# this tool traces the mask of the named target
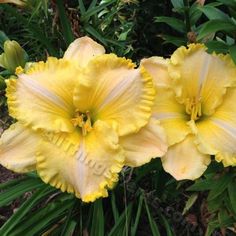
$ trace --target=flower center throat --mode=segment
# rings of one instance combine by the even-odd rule
[[[82,132],[82,135],[84,136],[88,135],[86,134],[92,130],[92,123],[90,113],[91,112],[87,111],[84,113],[79,112],[81,111],[76,111],[75,114],[75,118],[72,118],[71,121],[73,123],[74,127],[78,127],[81,128]]]
[[[197,120],[201,117],[202,113],[201,101],[199,100],[202,100],[194,97],[192,98],[187,98],[185,103],[186,113],[190,115],[192,121],[193,120]]]

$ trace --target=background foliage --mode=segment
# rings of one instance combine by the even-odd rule
[[[98,200],[92,204],[84,204],[72,195],[61,192],[41,182],[35,173],[21,176],[0,185],[0,222],[2,226],[0,230],[0,235],[5,236],[59,235],[64,236],[71,235],[122,236],[147,235],[164,236],[235,235],[236,229],[236,168],[224,168],[219,164],[213,161],[202,178],[195,181],[176,181],[169,175],[163,171],[160,160],[157,159],[146,165],[136,169],[126,168],[122,171],[119,182],[108,198]],[[18,41],[28,54],[30,61],[45,60],[48,55],[60,57],[73,39],[85,35],[90,36],[105,46],[107,51],[139,61],[141,58],[156,55],[168,57],[178,47],[190,43],[201,42],[206,44],[210,52],[223,53],[229,53],[236,63],[236,0],[199,1],[177,0],[162,0],[158,1],[146,0],[76,0],[66,1],[28,0],[25,8],[18,8],[14,5],[6,4],[0,4],[0,47],[3,48],[4,41],[8,38]],[[7,115],[6,100],[4,96],[5,80],[9,75],[9,71],[3,70],[0,73],[0,117],[1,129],[5,129],[12,121]]]

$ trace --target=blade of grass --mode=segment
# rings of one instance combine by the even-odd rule
[[[133,236],[137,235],[136,232],[137,232],[138,224],[140,219],[142,207],[143,206],[143,202],[144,198],[143,199],[143,194],[141,194],[139,198],[138,209],[136,215],[135,221],[133,226],[131,228],[131,236]]]
[[[44,231],[47,226],[51,227],[56,223],[65,217],[66,214],[68,209],[70,209],[74,203],[73,202],[73,201],[68,200],[70,201],[62,202],[59,204],[54,203],[55,207],[53,207],[50,211],[46,211],[46,214],[40,219],[36,219],[36,223],[32,224],[29,228],[24,231],[23,231],[18,234],[11,234],[12,236],[25,235],[23,236],[41,235],[41,233],[39,233]],[[37,216],[37,213],[34,214]]]
[[[97,0],[92,0],[92,1],[89,6],[88,10],[90,10],[96,6],[97,2]]]
[[[147,214],[151,230],[153,235],[156,236],[161,236],[156,223],[151,214],[148,206],[146,198],[144,196],[144,201]]]
[[[55,221],[60,216],[63,211],[67,209],[70,210],[70,207],[74,202],[70,200],[64,201],[59,201],[58,197],[57,199],[53,201],[54,202],[48,204],[42,208],[37,209],[31,217],[31,215],[26,217],[25,217],[24,221],[20,222],[20,224],[16,226],[10,234],[13,236],[23,235],[27,236],[28,235],[36,235],[36,233],[46,228],[48,223]]]
[[[81,15],[84,15],[86,11],[83,1],[84,0],[78,0],[79,6],[79,8]]]
[[[92,222],[91,231],[90,235],[104,236],[104,213],[103,208],[102,199],[99,199],[94,203],[93,208],[94,206],[93,213]]]
[[[24,202],[21,206],[8,220],[1,228],[0,231],[0,235],[5,236],[9,236],[9,232],[21,221],[24,216],[32,210],[33,206],[35,206],[41,199],[45,198],[45,196],[56,190],[50,187],[51,186],[44,185],[32,195],[29,199]]]
[[[112,236],[123,235],[126,235],[122,233],[125,232],[126,228],[126,222],[127,222],[126,218],[130,219],[133,207],[133,203],[130,203],[127,207],[122,213],[119,218],[117,222],[113,227],[109,233],[108,232],[108,236]]]
[[[0,207],[8,204],[12,201],[16,199],[18,197],[29,191],[39,188],[45,185],[42,181],[35,179],[27,179],[22,182],[21,181],[18,185],[14,185],[10,188],[0,194]]]
[[[33,38],[40,42],[41,44],[45,46],[51,56],[58,56],[58,52],[56,51],[51,43],[41,30],[40,28],[36,27],[35,28],[35,24],[29,23],[27,18],[25,17],[17,11],[17,8],[15,8],[7,4],[5,6],[8,12],[12,14],[10,15],[17,17],[18,20],[22,22],[22,24],[24,24],[26,29],[32,34]]]
[[[59,13],[59,16],[61,24],[63,35],[66,42],[67,46],[74,40],[73,32],[72,31],[70,22],[66,14],[65,8],[62,0],[56,0],[57,5]]]
[[[158,211],[158,215],[159,215],[161,221],[162,221],[164,228],[165,226],[166,232],[166,236],[173,236],[174,235],[172,231],[171,227],[168,221],[160,211]]]
[[[84,29],[90,34],[98,40],[104,45],[107,46],[107,44],[103,37],[96,31],[98,30],[95,30],[92,26],[88,25],[83,27],[85,28]]]
[[[78,207],[78,201],[74,201],[74,203],[69,211],[68,216],[67,214],[66,222],[65,222],[61,231],[60,236],[63,236],[68,235],[69,231],[70,233],[69,227],[71,223],[72,221],[73,223],[72,216],[73,218],[73,213],[74,209]]]
[[[0,186],[0,190],[2,190],[12,186],[13,185],[15,185],[27,179],[25,178],[21,178],[19,179],[15,179],[7,181],[9,182],[1,183]]]
[[[117,223],[117,222],[119,218],[119,212],[117,208],[116,203],[115,193],[113,191],[111,194],[111,200],[112,210],[114,218],[115,223]]]
[[[108,6],[114,3],[115,2],[117,1],[115,0],[111,0],[111,1],[100,5],[96,7],[91,8],[91,9],[86,11],[84,15],[82,15],[81,20],[83,22],[88,22],[90,17],[96,14],[104,9]]]

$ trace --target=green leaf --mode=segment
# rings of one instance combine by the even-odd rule
[[[198,4],[194,3],[190,8],[189,12],[190,22],[191,26],[194,26],[199,19],[201,18],[202,14],[202,13],[198,8]]]
[[[8,204],[20,196],[29,191],[45,186],[45,183],[38,179],[26,179],[26,180],[19,182],[19,184],[11,186],[5,191],[1,193],[0,194],[0,207]]]
[[[212,188],[212,189],[209,193],[208,197],[208,201],[211,201],[212,200],[221,194],[227,187],[231,180],[232,180],[233,176],[231,173],[228,173],[224,175],[219,178],[220,179],[215,180],[214,188]]]
[[[227,6],[234,7],[232,8],[236,8],[236,1],[234,0],[217,0],[217,1],[222,3]]]
[[[231,181],[228,186],[228,193],[231,205],[235,214],[236,214],[236,190],[235,192],[236,187],[236,183],[235,181]]]
[[[230,19],[229,16],[222,11],[212,6],[206,5],[205,5],[202,7],[197,8],[206,15],[209,19],[210,20],[220,19],[221,20],[228,20]]]
[[[191,195],[187,201],[184,208],[182,213],[183,215],[186,214],[186,213],[193,205],[196,201],[198,197],[198,194],[195,193]]]
[[[89,6],[88,10],[90,10],[96,6],[97,2],[97,0],[92,0]]]
[[[103,45],[107,46],[107,44],[103,36],[101,35],[100,34],[96,29],[89,25],[85,25],[87,26],[84,26],[84,29],[95,38],[100,41]]]
[[[157,225],[150,212],[149,207],[147,203],[146,198],[144,198],[144,201],[145,205],[148,218],[151,230],[153,235],[157,236],[161,236]]]
[[[5,89],[6,87],[6,85],[4,77],[3,78],[0,74],[0,91]]]
[[[209,35],[213,33],[215,33],[219,31],[230,32],[232,33],[232,31],[235,32],[236,30],[236,25],[231,22],[232,21],[218,20],[211,20],[201,25],[199,32],[199,34],[197,38],[197,40],[200,40]]]
[[[5,236],[9,236],[9,232],[14,229],[14,228],[23,218],[26,214],[30,212],[35,205],[46,196],[56,190],[47,185],[44,185],[35,192],[34,192],[32,196],[23,203],[20,207],[7,221],[1,228],[0,231],[0,235]]]
[[[126,223],[130,221],[130,219],[133,207],[133,203],[130,203],[124,211],[123,211],[118,220],[115,224],[111,230],[108,234],[108,236],[113,236],[122,235],[122,236],[126,234],[122,234],[126,231]]]
[[[6,34],[2,31],[0,29],[0,47],[3,49],[4,42],[7,40],[9,40],[9,39]]]
[[[79,8],[81,15],[84,15],[86,11],[83,1],[84,0],[78,0],[79,6]]]
[[[133,236],[137,235],[137,231],[138,225],[140,219],[142,207],[143,206],[143,202],[144,198],[143,199],[143,195],[142,193],[139,197],[138,209],[136,214],[135,221],[133,226],[131,226],[131,236]]]
[[[170,43],[178,47],[183,46],[181,45],[186,45],[187,43],[187,39],[181,38],[183,37],[178,37],[170,35],[161,35],[161,39],[162,37],[165,41],[164,44]]]
[[[155,17],[155,22],[160,23],[165,23],[169,25],[171,27],[179,32],[184,33],[186,32],[186,27],[183,21],[173,17],[159,16],[161,17]]]
[[[171,2],[174,8],[177,9],[184,7],[184,5],[183,0],[171,0]]]
[[[208,204],[208,208],[209,212],[213,213],[218,211],[222,206],[223,205],[223,201],[225,197],[226,194],[225,193],[221,193],[221,194],[217,196],[217,197],[212,200],[207,202]]]
[[[0,185],[0,190],[3,190],[8,188],[14,185],[18,184],[27,179],[28,178],[18,178],[20,179],[15,179],[7,181],[8,182],[2,183]],[[0,197],[1,195],[3,193],[0,193]]]
[[[206,236],[212,236],[212,234],[217,227],[218,229],[219,225],[218,220],[212,220],[212,221],[208,223],[207,229],[205,235]]]
[[[75,199],[71,199],[66,201],[61,201],[58,199],[54,199],[52,202],[42,208],[37,209],[39,210],[34,211],[34,213],[31,217],[31,213],[30,213],[26,216],[24,221],[23,221],[14,228],[10,234],[13,236],[23,235],[28,236],[35,235],[39,235],[40,232],[45,231],[46,228],[49,227],[51,228],[58,220],[60,217],[61,219],[63,214],[66,215],[66,211],[70,210],[70,209],[74,204]]]
[[[90,235],[104,236],[104,214],[102,202],[102,199],[97,199],[93,205],[93,212],[92,223]]]
[[[219,226],[222,227],[229,227],[234,225],[232,224],[236,222],[235,221],[229,214],[225,209],[221,209],[218,215]]]
[[[103,10],[108,6],[116,2],[116,0],[112,0],[108,2],[95,7],[93,7],[88,10],[82,15],[81,20],[83,22],[88,23],[89,20],[91,16],[92,16]]]
[[[59,14],[59,16],[61,24],[63,35],[67,44],[67,47],[74,39],[73,33],[72,31],[70,22],[66,14],[66,13],[63,1],[61,0],[56,0],[57,5]]]
[[[35,27],[35,24],[33,23],[28,22],[28,19],[21,14],[20,11],[16,10],[18,9],[7,4],[3,7],[5,7],[7,11],[11,13],[11,15],[16,16],[18,20],[22,22],[23,26],[24,24],[26,28],[32,35],[32,37],[45,46],[51,56],[57,56],[58,54],[56,50],[54,48],[51,42],[45,35],[42,29],[38,27]]]
[[[174,235],[172,231],[171,227],[168,221],[163,214],[159,211],[158,210],[158,214],[160,218],[160,219],[163,223],[164,226],[166,230],[166,235],[169,236],[174,236]]]
[[[229,47],[229,51],[230,55],[236,65],[236,45],[231,46]]]
[[[78,203],[77,199],[72,199],[74,202],[74,204],[72,205],[70,210],[69,211],[68,216],[67,214],[66,219],[65,223],[64,223],[60,233],[60,236],[71,235],[72,235],[72,231],[73,231],[77,224],[78,223],[73,220],[73,215],[74,209],[77,209],[78,208],[78,204],[76,203]]]
[[[199,179],[201,180],[197,180],[193,185],[186,189],[189,191],[204,191],[209,190],[215,187],[214,186],[215,181],[211,179]]]
[[[111,200],[112,210],[114,218],[115,223],[117,223],[117,222],[119,218],[119,212],[116,205],[116,199],[115,194],[112,190],[111,196]]]
[[[210,41],[204,44],[207,46],[209,54],[210,53],[214,52],[219,53],[228,53],[229,48],[227,44],[223,42],[214,40]]]

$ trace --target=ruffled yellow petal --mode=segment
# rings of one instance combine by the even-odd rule
[[[79,66],[82,67],[86,66],[91,59],[96,56],[101,55],[105,53],[105,50],[103,46],[97,43],[89,37],[85,36],[77,39],[69,45],[69,46],[64,55],[64,58],[72,60]]]
[[[236,69],[232,61],[229,56],[218,55],[214,54],[211,55],[206,52],[206,48],[200,44],[190,44],[187,48],[181,47],[175,51],[171,57],[171,62],[168,69],[173,82],[173,87],[180,102],[187,105],[189,102],[201,104],[201,112],[205,115],[209,115],[213,114],[215,110],[221,103],[227,87],[234,85],[236,80]]]
[[[120,136],[129,134],[133,132],[137,132],[140,128],[146,125],[151,115],[151,110],[155,94],[151,77],[146,73],[144,69],[134,69],[134,65],[131,61],[124,58],[120,58],[112,54],[99,56],[92,60],[90,62],[84,71],[83,75],[80,79],[79,85],[75,88],[74,99],[75,105],[79,111],[83,112],[90,111],[91,117],[95,120],[99,119],[108,123],[116,130]]]
[[[168,67],[169,61],[170,60],[159,57],[154,56],[146,59],[142,59],[140,64],[144,67],[153,78],[154,84],[155,85],[159,87],[170,87],[171,85],[171,81],[170,77],[168,73]]]
[[[163,87],[157,87],[157,95],[155,100],[155,104],[153,110],[153,117],[161,121],[160,122],[160,123],[164,128],[167,135],[167,140],[169,145],[172,145],[181,141],[186,137],[186,135],[190,133],[190,130],[187,124],[187,122],[189,118],[187,114],[185,114],[185,110],[184,106],[180,104],[176,101],[174,92],[170,89]]]
[[[170,147],[169,148],[166,155],[165,156],[161,158],[165,171],[171,174],[175,179],[180,180],[187,179],[194,180],[200,177],[204,172],[207,168],[207,167],[210,162],[210,155],[203,154],[199,152],[194,144],[194,142],[193,137],[189,136],[187,136],[183,141]]]
[[[8,103],[10,115],[22,122],[31,125],[34,130],[42,128],[43,129],[57,131],[72,131],[74,128],[70,121],[74,114],[73,99],[72,93],[78,78],[78,71],[70,62],[63,59],[49,58],[46,63],[42,62],[35,63],[31,68],[27,70],[26,74],[20,74],[18,79],[11,79],[7,81],[7,87],[6,94],[8,99]]]
[[[234,167],[236,164],[236,144],[235,146],[236,140],[236,107],[235,103],[236,99],[236,88],[231,88],[227,90],[225,97],[224,95],[224,100],[220,107],[217,109],[213,116],[196,123],[196,127],[195,131],[197,139],[198,146],[201,151],[205,153],[211,154],[215,154],[216,161],[222,161],[225,166],[233,165]]]
[[[45,141],[41,144],[39,152],[37,155],[37,170],[43,181],[50,184],[55,187],[67,192],[72,193],[81,198],[85,202],[89,202],[101,197],[105,197],[108,195],[107,188],[113,188],[114,183],[118,181],[118,174],[122,169],[124,161],[124,154],[118,144],[118,137],[112,129],[103,122],[97,121],[94,125],[92,131],[87,136],[83,137],[77,132],[67,135],[56,135],[48,136],[48,141]]]
[[[33,132],[29,128],[25,127],[18,122],[14,124],[2,134],[0,141],[0,164],[9,169],[16,172],[22,173],[31,171],[35,170],[36,163],[35,152],[40,139],[37,133]]]
[[[124,136],[120,138],[120,143],[123,148],[125,152],[125,165],[135,167],[137,167],[147,163],[153,158],[160,157],[164,155],[167,151],[166,136],[163,128],[162,128],[157,120],[151,119],[148,124],[144,127],[137,133]]]

